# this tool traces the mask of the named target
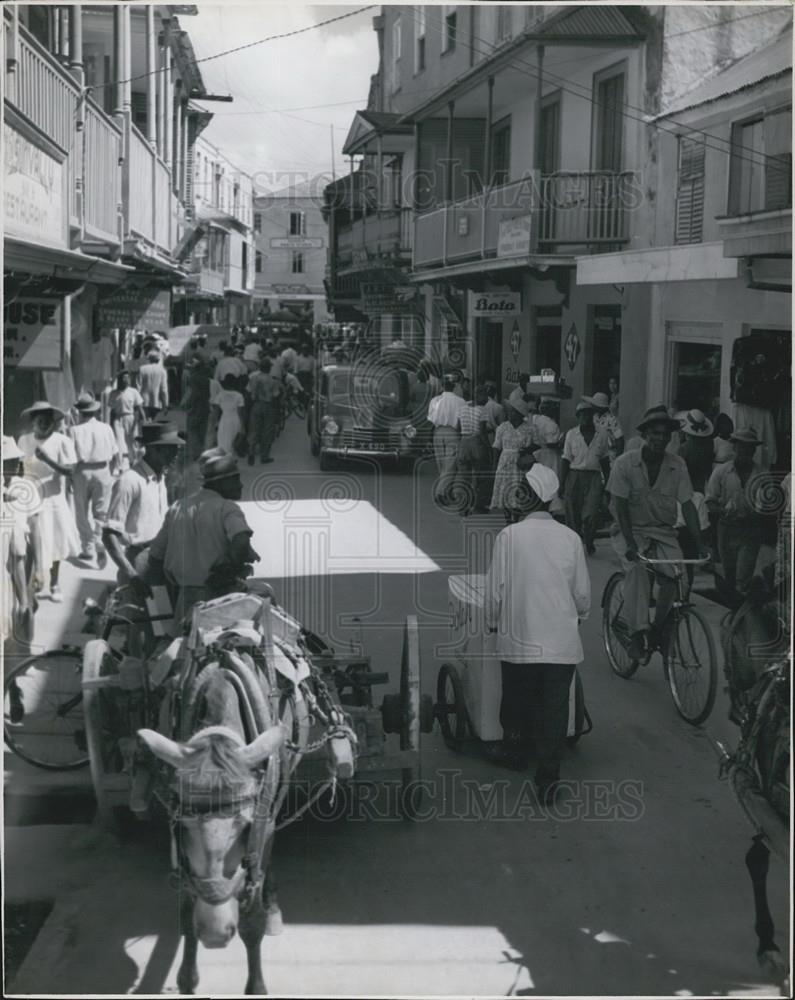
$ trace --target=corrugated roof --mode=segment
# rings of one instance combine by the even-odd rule
[[[641,33],[637,29],[618,7],[613,5],[589,4],[575,8],[570,12],[566,12],[533,29],[532,33],[539,35],[547,35],[556,37],[629,36],[641,37]]]
[[[674,100],[671,107],[658,116],[655,120],[688,110],[738,92],[772,78],[792,71],[792,54],[793,36],[791,28],[787,28],[776,40],[769,45],[741,58],[714,76]]]
[[[375,128],[381,131],[387,130],[399,132],[410,132],[412,127],[398,124],[401,115],[397,113],[366,110],[361,110],[356,113]]]

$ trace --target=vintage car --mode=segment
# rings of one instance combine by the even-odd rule
[[[324,366],[319,373],[307,419],[312,454],[319,457],[321,470],[327,470],[334,459],[357,458],[390,458],[402,469],[413,466],[417,431],[411,419],[409,396],[409,379],[407,371],[371,361],[361,364]]]

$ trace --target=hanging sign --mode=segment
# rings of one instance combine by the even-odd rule
[[[4,326],[3,355],[5,366],[46,370],[61,370],[63,366],[62,310],[63,300],[53,299],[19,298],[6,305],[3,312]]]
[[[500,221],[498,235],[497,258],[516,256],[523,256],[529,254],[531,250],[531,239],[532,231],[531,222],[532,218],[530,214]]]
[[[521,293],[487,292],[470,292],[469,311],[471,317],[482,317],[496,319],[503,317],[513,317],[521,313]]]
[[[580,341],[576,330],[576,326],[572,324],[565,341],[564,346],[565,353],[567,358],[570,370],[574,370],[580,351]]]
[[[3,125],[4,167],[3,217],[5,234],[41,244],[58,247],[67,247],[67,223],[64,190],[66,177],[64,164],[46,152],[4,121]]]
[[[271,237],[270,242],[271,249],[290,249],[294,250],[315,249],[322,249],[324,245],[324,239],[320,237],[294,236],[286,237]]]
[[[142,288],[132,286],[118,289],[99,300],[97,307],[97,323],[103,329],[143,329],[151,331],[165,331],[170,328],[171,294],[170,289]]]

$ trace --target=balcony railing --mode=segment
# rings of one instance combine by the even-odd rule
[[[128,162],[129,180],[129,198],[128,231],[131,236],[144,240],[166,254],[170,254],[177,242],[179,213],[177,200],[172,191],[170,171],[135,126],[131,126]]]
[[[122,138],[121,130],[89,98],[86,103],[85,120],[84,205],[84,223],[87,236],[111,243],[119,243],[119,215],[121,204],[121,175],[119,166]]]
[[[501,223],[520,218],[529,218],[529,243],[526,252],[560,253],[562,247],[596,247],[619,244],[627,240],[627,210],[630,204],[632,173],[589,172],[585,173],[560,173],[542,176],[532,173],[521,179],[417,216],[415,220],[414,267],[421,267],[495,257],[499,255]],[[504,255],[518,255],[509,249]]]
[[[337,234],[337,267],[346,267],[365,263],[369,259],[384,256],[409,259],[413,237],[412,210],[407,208],[366,216],[339,230]]]

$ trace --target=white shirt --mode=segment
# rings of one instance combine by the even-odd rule
[[[297,356],[296,351],[292,348],[289,347],[282,350],[281,357],[285,365],[293,369],[295,368]]]
[[[77,459],[72,440],[62,433],[55,431],[45,439],[37,439],[34,433],[24,433],[19,437],[18,445],[24,456],[23,465],[25,476],[33,478],[42,499],[62,493],[63,477],[49,465],[35,457],[37,447],[53,461],[62,466],[75,466]]]
[[[76,424],[69,428],[69,435],[73,442],[78,462],[92,463],[109,462],[118,455],[118,445],[116,437],[110,426],[93,417],[84,423]]]
[[[560,429],[555,420],[544,414],[532,414],[529,419],[530,423],[532,424],[534,437],[537,443],[543,446],[549,446],[557,444],[560,440],[561,434]]]
[[[460,413],[467,405],[462,397],[450,391],[445,391],[440,395],[433,398],[429,405],[428,420],[438,427],[447,426],[455,429],[458,425]]]
[[[513,389],[508,398],[509,403],[521,402],[525,402],[525,390],[520,387],[522,386],[518,386]]]
[[[565,439],[562,458],[569,462],[572,470],[601,471],[600,461],[609,456],[609,442],[606,432],[596,429],[590,444],[586,442],[579,427],[574,427],[567,432]]]
[[[220,384],[227,375],[231,375],[236,378],[243,374],[248,374],[248,370],[245,364],[238,358],[230,356],[225,356],[217,363],[214,375],[215,378]]]
[[[244,346],[243,356],[244,360],[249,361],[258,361],[260,356],[261,346],[258,342],[251,342]]]
[[[496,538],[492,561],[486,580],[485,605],[485,623],[488,628],[497,628],[497,655],[499,659],[517,663],[531,662],[573,664],[581,662],[584,657],[577,621],[587,618],[590,610],[591,586],[582,543],[577,533],[557,522],[547,512],[537,512],[502,530]]]
[[[163,408],[169,406],[167,373],[161,362],[149,362],[139,368],[139,390],[144,402],[144,407],[155,408]]]
[[[122,473],[113,487],[106,524],[106,528],[121,536],[126,545],[141,545],[151,542],[158,533],[163,523],[168,507],[167,492],[164,478],[158,478],[143,458],[139,459],[131,468]]]

